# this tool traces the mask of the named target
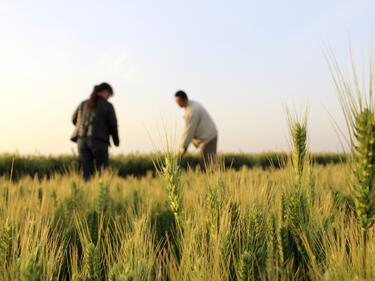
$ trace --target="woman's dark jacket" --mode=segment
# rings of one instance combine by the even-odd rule
[[[87,137],[92,138],[106,142],[109,146],[110,142],[110,136],[112,136],[113,141],[116,146],[119,146],[119,141],[117,119],[113,105],[106,100],[101,98],[99,98],[96,103],[95,107],[91,109],[88,104],[88,100],[83,101],[78,107],[74,113],[72,119],[73,123],[76,127],[76,130],[71,140],[75,141],[79,138]]]

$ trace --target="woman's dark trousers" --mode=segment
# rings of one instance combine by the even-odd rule
[[[108,145],[106,142],[98,140],[91,138],[80,138],[78,141],[78,147],[80,163],[84,178],[86,181],[90,180],[93,175],[95,171],[101,171],[109,166]]]

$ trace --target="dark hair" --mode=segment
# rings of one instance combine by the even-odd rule
[[[96,104],[99,97],[98,94],[99,93],[103,91],[108,91],[112,97],[114,94],[113,89],[109,84],[105,82],[95,86],[94,87],[92,94],[91,94],[88,102],[89,104],[89,108],[94,108]]]
[[[180,90],[176,92],[175,97],[179,97],[183,99],[184,100],[188,100],[188,96],[187,95],[184,91]]]

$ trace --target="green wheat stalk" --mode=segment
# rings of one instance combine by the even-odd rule
[[[375,58],[374,53],[370,56],[369,71],[369,77],[367,81],[368,87],[361,87],[352,53],[352,79],[347,78],[334,56],[330,53],[328,56],[329,65],[347,126],[349,137],[347,142],[350,146],[352,158],[352,170],[353,180],[352,187],[357,219],[362,231],[363,247],[362,264],[362,268],[364,279],[366,279],[367,269],[367,246],[369,229],[374,225],[375,219],[375,101],[374,97],[375,85]]]
[[[92,243],[91,243],[86,247],[84,259],[84,263],[86,274],[86,280],[89,281],[101,281],[102,275],[101,259],[99,249]]]
[[[247,251],[246,251],[241,255],[239,267],[238,280],[241,281],[248,281],[252,280],[252,272],[253,262],[253,258],[251,253]]]
[[[353,172],[355,180],[354,181],[354,194],[357,218],[363,232],[363,261],[364,273],[366,272],[368,231],[374,225],[375,219],[375,138],[375,119],[373,109],[363,108],[355,117],[355,121],[354,130],[356,139],[356,143],[353,150]]]
[[[100,214],[104,214],[107,210],[109,206],[110,198],[108,185],[102,182],[100,182],[99,185],[99,191],[98,196],[96,200],[96,208],[98,213]]]
[[[308,153],[308,148],[307,125],[307,109],[302,117],[296,116],[298,115],[293,116],[288,109],[286,109],[289,128],[291,140],[292,149],[291,162],[294,172],[298,184],[301,184],[302,178],[304,171],[306,162],[306,158]]]
[[[159,174],[161,174],[164,179],[166,183],[166,188],[168,195],[168,199],[169,205],[174,214],[176,220],[181,227],[184,220],[183,193],[182,191],[181,174],[179,159],[174,153],[168,152],[165,156],[161,164],[158,168]]]
[[[267,243],[266,241],[267,255],[267,268],[271,269],[274,264],[275,264],[276,256],[277,239],[275,221],[275,217],[273,213],[269,213],[266,218],[266,231],[267,237],[266,235]]]
[[[308,231],[310,221],[311,207],[312,200],[306,199],[306,193],[312,194],[313,190],[306,192],[302,180],[306,169],[308,158],[307,118],[307,109],[302,118],[297,115],[292,116],[287,108],[287,115],[289,127],[292,150],[290,160],[295,180],[294,184],[289,188],[281,193],[280,208],[277,228],[278,256],[281,266],[285,269],[292,262],[293,268],[295,272],[308,270],[308,255],[301,237],[302,233]]]
[[[363,229],[366,231],[373,226],[375,219],[375,194],[374,190],[375,170],[375,120],[374,113],[371,109],[365,108],[355,116],[355,123],[354,127],[356,140],[353,153],[354,159],[353,173],[355,178],[354,188],[355,202],[358,220]]]
[[[13,235],[12,234],[12,227],[8,220],[7,220],[3,226],[0,236],[0,261],[2,265],[6,264],[11,251]]]
[[[244,241],[245,252],[247,254],[241,258],[241,263],[244,263],[246,270],[242,269],[239,275],[245,276],[241,272],[247,272],[246,278],[251,278],[249,279],[240,279],[243,280],[261,280],[261,275],[263,268],[266,268],[267,264],[267,240],[266,242],[267,233],[266,216],[263,210],[260,206],[252,206],[248,212],[246,220],[246,235]]]

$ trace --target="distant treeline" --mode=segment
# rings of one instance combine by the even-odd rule
[[[25,175],[43,177],[49,177],[55,174],[61,174],[79,169],[79,165],[77,157],[73,155],[53,156],[24,156],[18,155],[4,154],[0,156],[0,176],[9,176],[12,174],[12,179],[17,179]],[[288,153],[276,153],[270,152],[268,153],[242,154],[220,154],[220,161],[226,168],[235,169],[239,169],[243,167],[252,168],[282,168],[287,163]],[[155,174],[156,171],[154,163],[161,159],[161,154],[131,154],[127,155],[115,156],[111,158],[111,167],[118,171],[118,175],[122,177],[133,176],[143,176],[149,174]],[[347,158],[346,154],[328,153],[315,153],[311,157],[314,164],[322,165],[335,164],[346,162]],[[183,169],[190,168],[195,169],[199,164],[199,156],[191,154],[183,158],[181,165]]]

